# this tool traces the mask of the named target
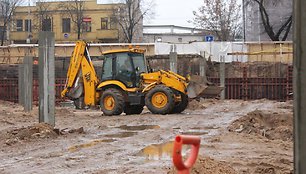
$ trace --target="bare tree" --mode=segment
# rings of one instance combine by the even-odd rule
[[[36,9],[34,13],[34,21],[35,23],[33,25],[34,28],[39,31],[47,31],[51,30],[52,26],[51,22],[46,22],[52,19],[52,12],[51,5],[50,3],[46,3],[46,0],[37,0],[36,5]]]
[[[204,3],[197,11],[193,11],[194,17],[192,23],[198,27],[208,30],[212,32],[216,35],[219,40],[223,41],[227,41],[234,40],[236,37],[241,35],[241,15],[240,11],[241,9],[241,5],[239,5],[238,0],[203,0]]]
[[[277,19],[277,23],[274,22],[270,20],[270,16],[268,12],[267,4],[270,3],[272,3],[272,5],[276,5],[281,2],[279,1],[281,0],[248,0],[248,3],[257,3],[259,7],[259,11],[261,18],[262,24],[266,32],[272,41],[285,41],[287,38],[290,31],[292,27],[292,12],[287,16],[284,17],[285,19],[284,23],[278,20]],[[276,24],[279,23],[280,23],[280,25]],[[286,14],[285,14],[283,15],[288,15]]]
[[[77,34],[77,38],[79,39],[81,38],[83,23],[85,22],[83,22],[85,7],[85,0],[67,0],[67,1],[60,3],[60,7],[58,7],[66,12],[64,13],[67,13],[71,19],[72,23],[75,24]]]
[[[23,0],[0,0],[0,5],[1,11],[0,18],[0,22],[2,25],[2,29],[0,31],[1,46],[3,46],[5,38],[6,31],[9,30],[9,24],[11,23],[12,17],[13,14],[16,8],[22,1]]]
[[[118,23],[123,33],[123,42],[126,42],[131,43],[135,40],[135,36],[138,32],[142,31],[142,25],[144,18],[149,18],[153,16],[154,14],[153,10],[152,10],[154,5],[154,1],[136,0],[123,0],[122,3],[124,4],[117,6],[119,7],[115,7],[113,15],[115,21],[112,22]]]

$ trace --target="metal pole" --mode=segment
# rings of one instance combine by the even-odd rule
[[[305,41],[306,35],[306,10],[305,12],[306,4],[306,0],[294,0],[294,41],[293,39],[294,47],[294,85],[293,83],[294,91],[294,130],[295,134],[294,139],[295,137],[294,146],[294,163],[295,173],[300,174],[306,174],[306,113],[306,68],[305,70],[306,64],[306,39]]]

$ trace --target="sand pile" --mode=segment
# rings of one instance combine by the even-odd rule
[[[250,112],[245,116],[241,118],[234,121],[228,128],[229,131],[232,132],[252,134],[260,135],[265,137],[271,140],[274,140],[279,139],[285,141],[292,141],[293,139],[293,114],[289,113],[279,113],[273,112],[275,113],[264,112],[260,110],[257,110]]]
[[[232,174],[237,174],[237,173],[232,167],[228,165],[224,162],[217,161],[211,158],[207,157],[198,157],[196,164],[193,167],[190,173],[193,174]],[[177,173],[176,168],[175,170],[174,167],[167,173],[170,174],[175,174]]]
[[[205,109],[212,105],[216,104],[219,101],[216,99],[207,99],[199,98],[201,99],[196,99],[189,101],[189,103],[187,109],[194,110],[201,109]]]

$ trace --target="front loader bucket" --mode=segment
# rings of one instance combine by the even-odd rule
[[[200,76],[192,75],[189,83],[187,87],[187,93],[189,98],[204,97],[210,96],[211,97],[218,96],[224,88],[225,87],[215,86],[210,82],[209,82],[205,79],[204,79]]]

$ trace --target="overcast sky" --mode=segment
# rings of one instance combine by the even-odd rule
[[[149,23],[145,21],[145,24],[168,25],[169,25],[189,26],[193,27],[193,25],[189,23],[188,24],[188,20],[192,20],[193,16],[193,11],[198,9],[201,5],[203,2],[203,0],[155,0],[155,19],[149,21]]]
[[[155,10],[154,8],[155,14],[154,18],[149,21],[145,21],[144,20],[145,24],[158,25],[173,25],[186,26],[195,27],[187,21],[193,19],[193,11],[198,9],[203,3],[203,0],[154,0],[155,4]],[[120,1],[121,0],[98,0],[98,3],[112,3]],[[146,0],[145,1],[151,2],[152,0]]]

